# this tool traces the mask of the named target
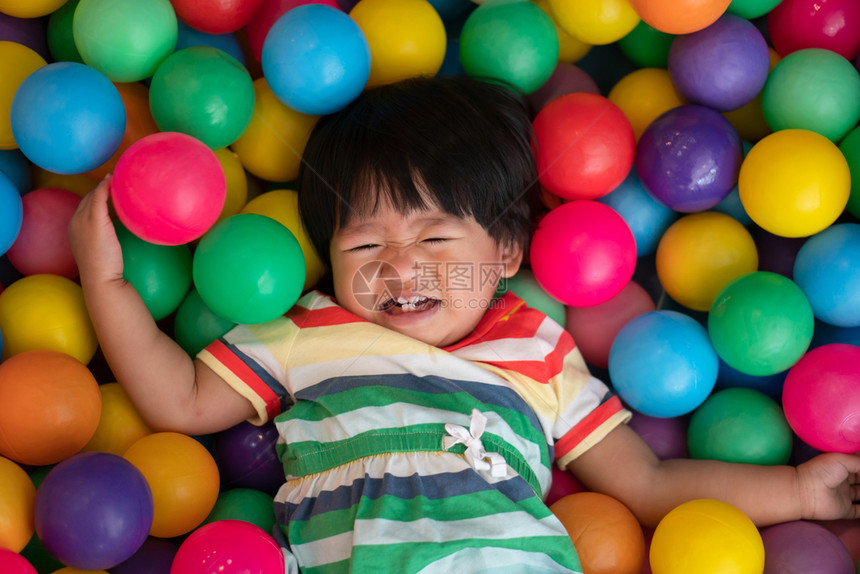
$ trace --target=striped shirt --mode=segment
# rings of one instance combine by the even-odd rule
[[[408,572],[475,572],[521,564],[516,571],[579,571],[578,561],[569,536],[541,500],[549,488],[553,459],[563,467],[631,416],[603,383],[590,375],[570,336],[556,323],[509,292],[491,307],[471,335],[451,347],[437,348],[359,318],[316,291],[302,297],[286,316],[262,325],[238,326],[197,356],[254,405],[257,423],[274,420],[280,434],[278,453],[284,465],[286,482],[276,497],[276,513],[291,550],[305,572],[387,571]]]

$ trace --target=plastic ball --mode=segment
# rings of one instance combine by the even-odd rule
[[[30,163],[32,171],[32,185],[30,189],[49,188],[47,187],[66,189],[75,193],[82,197],[92,191],[94,186],[94,179],[85,174],[61,174],[49,171]]]
[[[732,0],[630,0],[631,5],[643,21],[656,29],[666,33],[677,35],[692,33],[701,30],[714,23],[727,9]]]
[[[565,311],[566,307],[560,302],[547,294],[539,284],[530,269],[522,268],[513,276],[502,280],[496,293],[513,292],[530,307],[539,310],[563,327],[566,321]]]
[[[637,412],[656,417],[675,417],[691,412],[705,400],[715,386],[718,370],[718,360],[704,327],[687,315],[675,311],[659,310],[645,313],[632,319],[621,328],[611,345],[608,367],[611,381],[622,400]]]
[[[671,225],[660,239],[656,254],[656,267],[659,280],[669,296],[686,307],[700,311],[707,311],[722,288],[735,278],[756,271],[758,267],[757,249],[753,238],[743,225],[730,216],[717,212],[709,211],[685,215]]]
[[[791,280],[772,272],[758,271],[734,279],[721,290],[715,299],[708,315],[708,332],[717,354],[730,366],[746,374],[765,376],[781,372],[791,367],[804,355],[811,341],[814,324],[814,318],[810,304],[800,288]]]
[[[120,385],[115,382],[111,382],[98,385],[101,396],[101,411],[98,425],[92,437],[81,450],[87,452],[107,452],[121,456],[131,444],[152,432],[140,415]]]
[[[19,553],[27,544],[33,535],[34,531],[33,513],[36,490],[26,471],[13,461],[0,455],[0,548],[7,549]]]
[[[765,552],[761,535],[752,521],[742,511],[727,503],[710,499],[696,499],[682,504],[670,511],[659,523],[654,532],[650,549],[650,563],[654,574],[687,574],[693,571],[703,574],[717,574],[723,572],[732,572],[738,574],[757,574],[763,571],[765,559]]]
[[[243,66],[247,68],[247,59],[242,42],[235,33],[212,34],[199,31],[189,26],[180,19],[178,22],[178,33],[175,51],[191,47],[208,47],[217,48],[225,52],[234,58]]]
[[[759,271],[773,271],[793,280],[793,272],[797,254],[807,239],[806,237],[790,238],[775,235],[760,228],[756,228],[753,235],[759,252]]]
[[[553,503],[550,508],[554,515],[561,521],[574,543],[583,570],[595,574],[640,574],[645,560],[645,543],[642,529],[635,515],[621,502],[609,496],[595,492],[582,492],[569,495]]]
[[[537,150],[536,154],[540,184],[549,191],[565,199],[595,199],[612,191],[626,178],[633,164],[636,142],[630,122],[622,110],[607,98],[596,94],[586,93],[571,93],[559,97],[545,105],[538,113],[533,122]]]
[[[219,0],[202,3],[191,0],[170,0],[177,16],[194,29],[210,34],[223,34],[236,31],[247,25],[261,7],[262,0]]]
[[[195,46],[174,52],[159,65],[152,78],[149,91],[150,106],[153,118],[162,132],[180,132],[194,137],[213,149],[219,149],[231,144],[244,132],[250,122],[254,106],[254,90],[251,76],[241,63],[232,56],[220,49],[207,46]]]
[[[554,209],[542,218],[533,236],[530,248],[530,260],[533,273],[539,284],[548,294],[567,305],[584,306],[596,305],[612,298],[620,292],[632,276],[636,261],[636,247],[632,232],[622,218],[611,208],[598,202],[581,200],[565,203]]]
[[[40,56],[46,60],[51,58],[47,43],[46,32],[45,19],[39,18],[17,18],[0,12],[0,40],[14,42],[25,46],[37,52]]]
[[[528,95],[527,99],[535,112],[539,112],[546,104],[563,95],[575,92],[586,92],[596,94],[600,93],[599,88],[590,75],[575,65],[563,62],[559,62],[550,78],[537,90]]]
[[[305,265],[300,244],[287,228],[272,218],[252,213],[246,213],[230,217],[216,224],[200,241],[193,257],[192,268],[193,281],[202,299],[214,313],[235,323],[252,324],[265,322],[282,315],[299,299],[305,280]]]
[[[811,0],[783,0],[767,13],[767,29],[774,48],[783,56],[798,50],[809,48],[820,48],[829,50],[838,54],[849,60],[855,59],[860,51],[860,4],[851,0],[829,0],[822,2]]]
[[[8,549],[0,547],[0,570],[9,574],[39,574],[33,566],[28,560],[18,553]]]
[[[687,446],[687,429],[688,425],[687,418],[683,416],[666,418],[662,417],[652,417],[635,411],[628,424],[648,445],[660,460],[680,458],[687,458],[689,454]]]
[[[300,216],[298,208],[298,195],[296,191],[291,189],[273,189],[255,197],[251,200],[241,209],[241,213],[254,213],[267,216],[279,222],[290,230],[298,241],[305,260],[305,280],[304,289],[308,289],[316,285],[325,272],[325,267],[311,242]]]
[[[583,42],[592,45],[603,45],[615,42],[633,30],[640,21],[639,17],[627,0],[601,0],[597,2],[581,3],[573,3],[562,0],[548,0],[555,20],[564,31]]]
[[[216,501],[220,485],[219,470],[213,457],[201,443],[186,435],[173,432],[156,432],[140,438],[125,451],[123,457],[137,467],[144,476],[151,489],[154,503],[154,514],[149,534],[163,539],[186,534],[199,526],[211,511]]]
[[[0,40],[0,78],[4,79],[0,87],[0,128],[0,149],[17,149],[18,145],[12,131],[10,116],[11,107],[15,93],[23,82],[35,71],[46,65],[45,59],[34,50],[16,42],[5,40]]]
[[[837,146],[821,134],[801,129],[785,129],[772,133],[755,144],[743,161],[738,180],[740,199],[746,211],[755,223],[770,233],[785,237],[806,237],[822,231],[836,221],[846,206],[850,194],[851,176],[847,161]]]
[[[39,188],[28,193],[22,197],[23,216],[19,235],[7,252],[10,263],[24,275],[47,273],[74,279],[78,274],[77,265],[72,255],[67,232],[68,224],[81,199],[78,195],[68,190],[55,188]]]
[[[11,180],[20,193],[22,195],[32,190],[32,183],[31,164],[21,152],[17,149],[11,149],[9,150],[0,150],[0,171]]]
[[[789,371],[784,383],[783,396],[783,406],[788,423],[801,440],[820,451],[853,453],[860,450],[860,379],[860,347],[848,344],[834,343],[820,346],[807,352]]]
[[[722,111],[737,109],[752,100],[763,88],[768,77],[770,60],[767,41],[755,25],[745,18],[732,14],[724,14],[713,24],[702,30],[675,38],[669,51],[668,68],[673,83],[683,97],[692,103],[702,104]]]
[[[611,346],[620,329],[634,318],[642,314],[656,310],[654,302],[645,289],[631,279],[617,295],[602,303],[586,307],[565,307],[566,320],[564,326],[573,337],[580,352],[587,363],[593,366],[604,369],[608,367]]]
[[[772,70],[762,92],[762,107],[766,121],[773,131],[792,129],[807,129],[821,134],[834,142],[838,142],[850,131],[855,128],[860,120],[860,75],[851,63],[834,52],[818,48],[810,48],[789,53]]]
[[[625,56],[640,68],[667,68],[669,51],[675,35],[666,33],[656,29],[645,22],[640,20],[634,29],[618,41],[618,46]]]
[[[565,63],[572,64],[583,58],[591,49],[592,45],[583,41],[569,33],[560,26],[550,4],[550,0],[536,0],[536,4],[552,19],[555,27],[559,42],[559,63]]]
[[[291,109],[276,97],[264,77],[254,81],[255,95],[254,111],[251,121],[245,131],[231,146],[248,172],[266,181],[281,182],[293,181],[297,178],[301,157],[310,134],[320,116],[304,114]]]
[[[687,103],[676,88],[669,73],[666,69],[653,68],[640,68],[629,73],[620,79],[612,88],[607,97],[622,110],[630,121],[636,140],[640,138],[645,129],[657,118],[664,113]]]
[[[222,148],[214,152],[224,172],[227,190],[224,206],[218,220],[237,214],[247,202],[249,186],[248,175],[241,163],[238,155],[229,148]]]
[[[272,532],[275,523],[274,506],[273,496],[254,489],[242,488],[226,489],[220,493],[211,513],[203,523],[207,524],[221,520],[241,520],[256,525],[265,532]]]
[[[135,554],[110,570],[110,574],[168,574],[173,561],[178,550],[178,545],[170,541],[152,537],[148,537]]]
[[[272,537],[256,525],[238,520],[221,520],[198,528],[180,545],[171,568],[171,574],[207,574],[212,572],[229,571],[241,572],[249,574],[281,574],[285,572],[284,557],[279,547]]]
[[[732,0],[727,9],[727,12],[735,14],[751,20],[764,16],[770,12],[770,11],[783,0]]]
[[[279,434],[273,422],[258,426],[245,421],[216,434],[214,452],[222,477],[223,484],[230,488],[248,488],[274,495],[285,481],[283,466],[277,454],[276,445]]]
[[[35,523],[36,531],[48,551],[67,565],[84,570],[96,570],[115,566],[135,553],[146,539],[153,517],[153,497],[145,478],[132,464],[116,454],[91,452],[78,454],[60,463],[49,472],[37,490],[35,505]]]
[[[118,161],[111,183],[112,203],[121,222],[135,235],[148,242],[163,245],[181,245],[199,238],[216,222],[224,205],[226,194],[226,180],[218,158],[203,142],[189,135],[176,132],[160,132],[142,138],[130,146]]]
[[[264,42],[271,28],[278,19],[287,12],[295,7],[307,4],[320,4],[329,6],[340,10],[340,6],[336,0],[262,0],[260,7],[245,27],[245,31],[251,56],[259,62],[262,57],[262,51]]]
[[[860,125],[850,132],[842,141],[839,145],[839,148],[848,163],[850,172],[851,182],[850,186],[851,190],[846,208],[848,212],[856,217],[860,218]]]
[[[524,93],[529,94],[537,90],[550,78],[558,62],[559,45],[554,22],[540,7],[527,0],[490,0],[470,13],[460,33],[460,60],[468,75],[502,80],[511,84]]]
[[[66,0],[0,0],[0,12],[18,18],[36,18],[50,14],[62,6]]]
[[[261,61],[264,74],[273,93],[290,108],[305,114],[322,115],[333,113],[345,107],[363,91],[371,75],[371,51],[364,33],[355,20],[339,9],[320,4],[308,4],[293,8],[276,21],[269,31],[263,46]]]
[[[174,328],[173,337],[189,356],[194,357],[208,345],[228,332],[236,323],[216,315],[203,301],[196,289],[192,288],[177,309],[174,319]]]
[[[9,178],[4,174],[0,172],[0,255],[5,254],[16,241],[20,233],[23,223],[23,200],[18,190]]]
[[[81,0],[74,13],[73,26],[74,42],[86,64],[98,70],[115,82],[135,82],[150,77],[162,61],[174,51],[178,33],[178,26],[175,12],[169,0],[153,0],[145,2],[134,0]]]
[[[743,156],[743,150],[740,138],[731,123],[715,110],[702,105],[684,105],[667,111],[652,122],[645,130],[640,138],[636,151],[635,163],[638,174],[645,188],[659,201],[673,210],[688,213],[706,210],[716,205],[728,195],[736,184]]]
[[[10,110],[12,133],[22,153],[35,164],[47,170],[62,174],[74,174],[86,172],[102,164],[112,156],[121,143],[126,124],[125,107],[117,89],[103,74],[88,66],[72,62],[56,62],[41,67],[27,77],[15,93]]]
[[[780,399],[782,392],[784,380],[787,374],[787,370],[782,372],[764,376],[750,375],[739,371],[728,365],[721,358],[720,362],[717,383],[717,388],[721,389],[730,388],[746,388],[758,391],[774,399]]]
[[[438,72],[444,59],[447,44],[444,24],[433,6],[424,0],[361,0],[350,10],[349,15],[363,32],[371,55],[369,76],[366,81],[369,88],[416,76],[433,76]],[[352,65],[362,65],[364,56],[362,47],[360,55]],[[307,14],[319,14],[318,10]],[[264,59],[266,50],[264,43]]]
[[[797,520],[773,525],[760,530],[765,552],[765,562],[763,574],[804,574],[815,571],[830,574],[854,574],[856,570],[850,553],[838,536],[820,524],[803,520]]]
[[[19,278],[0,292],[0,330],[4,336],[3,357],[7,358],[25,351],[41,349],[66,353],[84,364],[89,363],[96,351],[98,343],[84,300],[81,287],[70,279],[50,274],[39,274]]]

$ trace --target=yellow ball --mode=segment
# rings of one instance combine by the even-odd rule
[[[568,0],[549,0],[551,9],[559,26],[570,35],[589,45],[603,45],[612,43],[622,38],[635,28],[641,19],[627,0],[595,0],[587,2],[579,2]]]
[[[851,189],[850,171],[847,160],[836,145],[823,135],[805,129],[783,129],[766,136],[753,146],[741,165],[738,184],[741,203],[753,221],[770,233],[785,237],[806,237],[822,231],[836,221],[847,204]]]
[[[742,512],[733,506],[720,501],[708,499],[697,499],[682,504],[669,512],[660,522],[654,532],[650,550],[650,565],[654,574],[717,574],[721,573],[744,574],[761,574],[764,568],[764,547],[760,534],[753,522]]]
[[[659,281],[670,297],[688,308],[701,311],[709,310],[715,298],[725,285],[734,279],[758,269],[758,255],[755,243],[751,235],[742,224],[730,216],[719,212],[708,211],[686,215],[680,218],[665,231],[659,242],[656,253],[656,268]]]
[[[89,363],[96,351],[98,343],[84,300],[81,288],[78,284],[64,277],[48,274],[37,274],[18,279],[0,293],[0,331],[4,337],[3,354],[4,359],[27,350],[52,350],[68,354],[85,364]]]
[[[434,76],[441,68],[447,47],[447,37],[443,21],[430,3],[425,0],[361,0],[350,10],[350,15],[365,34],[371,53],[371,68],[367,86],[372,87],[395,82],[399,80],[417,76]]]
[[[17,149],[18,145],[15,141],[12,133],[10,113],[13,99],[16,91],[23,81],[36,70],[46,65],[46,61],[36,52],[27,46],[11,41],[0,41],[0,149]],[[0,12],[4,12],[0,2]]]
[[[68,0],[0,0],[0,12],[13,17],[22,18],[34,18],[48,15],[57,10],[65,4]]]
[[[245,169],[252,174],[266,181],[279,182],[293,181],[297,177],[302,155],[310,134],[319,117],[300,113],[283,104],[273,93],[264,78],[260,77],[254,82],[255,100],[253,117],[245,131],[230,147],[238,156]]]
[[[558,35],[559,45],[559,61],[572,64],[582,59],[591,50],[592,45],[588,44],[573,36],[560,27],[553,13],[548,0],[537,0],[536,3],[553,21]]]
[[[216,462],[208,450],[194,438],[176,432],[158,432],[143,437],[129,447],[122,456],[140,470],[152,490],[154,505],[154,516],[150,534],[156,537],[168,538],[184,535],[199,526],[209,514],[216,503],[220,485],[220,477]]]
[[[760,92],[750,102],[735,110],[723,112],[723,114],[735,128],[742,139],[753,143],[773,132],[765,118],[762,105],[762,93]],[[770,62],[768,70],[772,71],[781,58],[771,46],[769,52]]]
[[[0,456],[0,548],[5,548],[19,553],[30,540],[34,532],[34,508],[36,489],[26,472],[15,462],[7,458]]]
[[[306,272],[304,289],[308,289],[314,286],[325,272],[325,268],[313,245],[301,220],[298,208],[298,196],[296,191],[289,189],[280,189],[266,192],[248,202],[242,209],[242,213],[253,213],[267,216],[276,220],[289,229],[298,240],[304,256],[306,268]]]
[[[99,389],[101,396],[101,412],[97,428],[93,436],[81,451],[90,451],[107,452],[120,456],[136,441],[152,433],[124,391],[117,382],[113,382],[100,385]]]
[[[32,181],[32,189],[47,188],[58,188],[68,190],[82,197],[88,194],[97,184],[99,181],[85,174],[60,174],[46,170],[35,165],[31,165]]]
[[[642,68],[632,71],[623,77],[613,86],[608,95],[609,100],[616,104],[625,114],[630,121],[637,141],[651,122],[664,112],[686,103],[673,85],[668,70],[660,68]]]
[[[109,574],[106,570],[83,570],[69,566],[67,566],[54,571],[50,574]]]
[[[224,206],[220,215],[218,221],[237,214],[247,201],[248,193],[248,178],[244,168],[239,157],[235,152],[228,148],[222,148],[214,152],[221,165],[225,175],[227,187],[227,192]]]

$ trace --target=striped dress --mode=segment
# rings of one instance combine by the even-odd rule
[[[257,423],[273,420],[279,431],[278,451],[287,480],[276,496],[276,514],[289,563],[307,573],[372,572],[579,572],[581,567],[567,532],[542,501],[550,485],[553,461],[564,466],[631,416],[602,382],[590,376],[570,336],[557,324],[510,293],[495,301],[471,336],[448,348],[437,348],[359,318],[316,291],[302,297],[286,316],[261,325],[238,326],[197,356],[254,405]]]

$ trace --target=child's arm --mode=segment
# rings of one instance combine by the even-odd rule
[[[839,519],[860,517],[860,505],[852,504],[860,497],[857,474],[860,470],[860,456],[832,453],[820,455],[798,466],[765,466],[690,459],[659,460],[644,441],[629,427],[622,425],[567,466],[587,488],[610,495],[626,504],[643,524],[654,526],[667,512],[685,501],[700,498],[718,499],[736,506],[759,526],[801,519]]]
[[[201,362],[192,360],[177,343],[160,330],[134,287],[123,279],[123,265],[121,249],[108,210],[108,201],[110,181],[108,176],[82,200],[69,225],[70,242],[80,273],[80,279],[89,313],[103,353],[115,376],[145,421],[155,430],[170,430],[191,435],[207,434],[228,428],[254,415],[254,410],[250,403]]]

